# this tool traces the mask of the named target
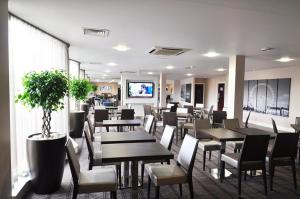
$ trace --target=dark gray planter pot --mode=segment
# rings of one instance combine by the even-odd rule
[[[66,156],[65,145],[67,138],[65,134],[54,133],[51,135],[57,135],[57,137],[50,139],[37,139],[36,135],[41,135],[37,134],[30,135],[27,139],[27,154],[30,171],[33,191],[38,194],[49,194],[55,192],[60,188],[64,170]]]
[[[70,133],[70,137],[75,138],[81,138],[82,136],[84,126],[85,118],[85,112],[83,111],[73,111],[71,112],[70,113]]]
[[[89,112],[89,104],[85,103],[82,104],[81,105],[81,110],[84,111],[85,115],[84,113],[85,117],[85,121]]]

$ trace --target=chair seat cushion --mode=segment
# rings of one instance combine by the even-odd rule
[[[150,165],[146,165],[146,169],[148,173],[148,174],[155,186],[167,185],[176,184],[181,184],[186,182],[187,180],[187,176],[184,170],[180,167],[176,165],[168,165],[152,164],[148,164]]]
[[[229,146],[232,146],[230,147],[241,149],[243,145],[244,142],[242,141],[229,141],[231,142],[227,142]]]
[[[221,157],[221,161],[223,161],[228,164],[236,168],[238,167],[238,162],[240,155],[240,153],[224,153],[226,154],[222,154]]]
[[[100,192],[114,191],[117,190],[117,186],[116,175],[115,170],[111,168],[100,168],[102,169],[97,169],[86,171],[82,171],[80,172],[79,183],[79,193],[83,193]]]
[[[205,151],[209,151],[220,150],[221,148],[221,143],[216,141],[210,140],[206,140],[204,141],[199,141],[198,146],[201,150]]]
[[[194,128],[194,124],[192,123],[184,123],[183,126],[183,128],[188,129],[193,129]]]

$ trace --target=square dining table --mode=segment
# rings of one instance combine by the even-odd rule
[[[118,131],[122,131],[124,126],[128,126],[130,127],[135,126],[139,126],[141,125],[141,121],[139,120],[102,120],[104,121],[100,124],[104,127],[117,127],[118,129]]]
[[[138,198],[137,187],[138,189],[138,162],[144,160],[155,160],[164,159],[169,160],[174,158],[174,155],[168,150],[160,144],[155,142],[148,142],[144,143],[132,143],[110,144],[102,144],[102,156],[101,158],[103,163],[126,162],[131,162],[132,184],[132,193],[131,198]]]

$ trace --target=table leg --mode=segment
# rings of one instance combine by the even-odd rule
[[[132,181],[132,197],[130,198],[138,198],[138,190],[137,192],[138,186],[138,161],[132,161],[131,169]]]
[[[129,185],[129,162],[127,161],[128,162],[124,162],[124,187],[128,187]]]

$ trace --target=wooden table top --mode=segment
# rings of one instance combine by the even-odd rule
[[[103,119],[102,126],[106,127],[104,126],[139,126],[141,125],[141,121],[139,120],[104,120]]]
[[[118,109],[118,107],[112,106],[105,106],[105,109],[113,109],[114,110]]]
[[[276,134],[272,132],[265,131],[260,129],[254,128],[237,128],[233,129],[230,130],[232,130],[239,133],[246,135],[268,135],[272,138],[275,138],[276,136]]]
[[[296,131],[300,131],[300,125],[292,124],[291,123],[291,127],[295,129]]]
[[[144,132],[108,132],[106,133],[101,133],[101,143],[104,144],[109,144],[126,143],[130,143],[147,142],[155,142],[156,140],[155,138],[148,133]]]
[[[198,129],[197,132],[208,135],[210,137],[215,140],[223,142],[230,141],[243,141],[245,137],[245,135],[228,129],[222,128],[213,128],[211,129]]]
[[[174,155],[160,144],[158,143],[152,142],[149,142],[145,143],[133,143],[111,144],[103,144],[102,147],[102,163],[117,162],[134,161],[149,160],[166,159],[170,159],[174,158]]]

